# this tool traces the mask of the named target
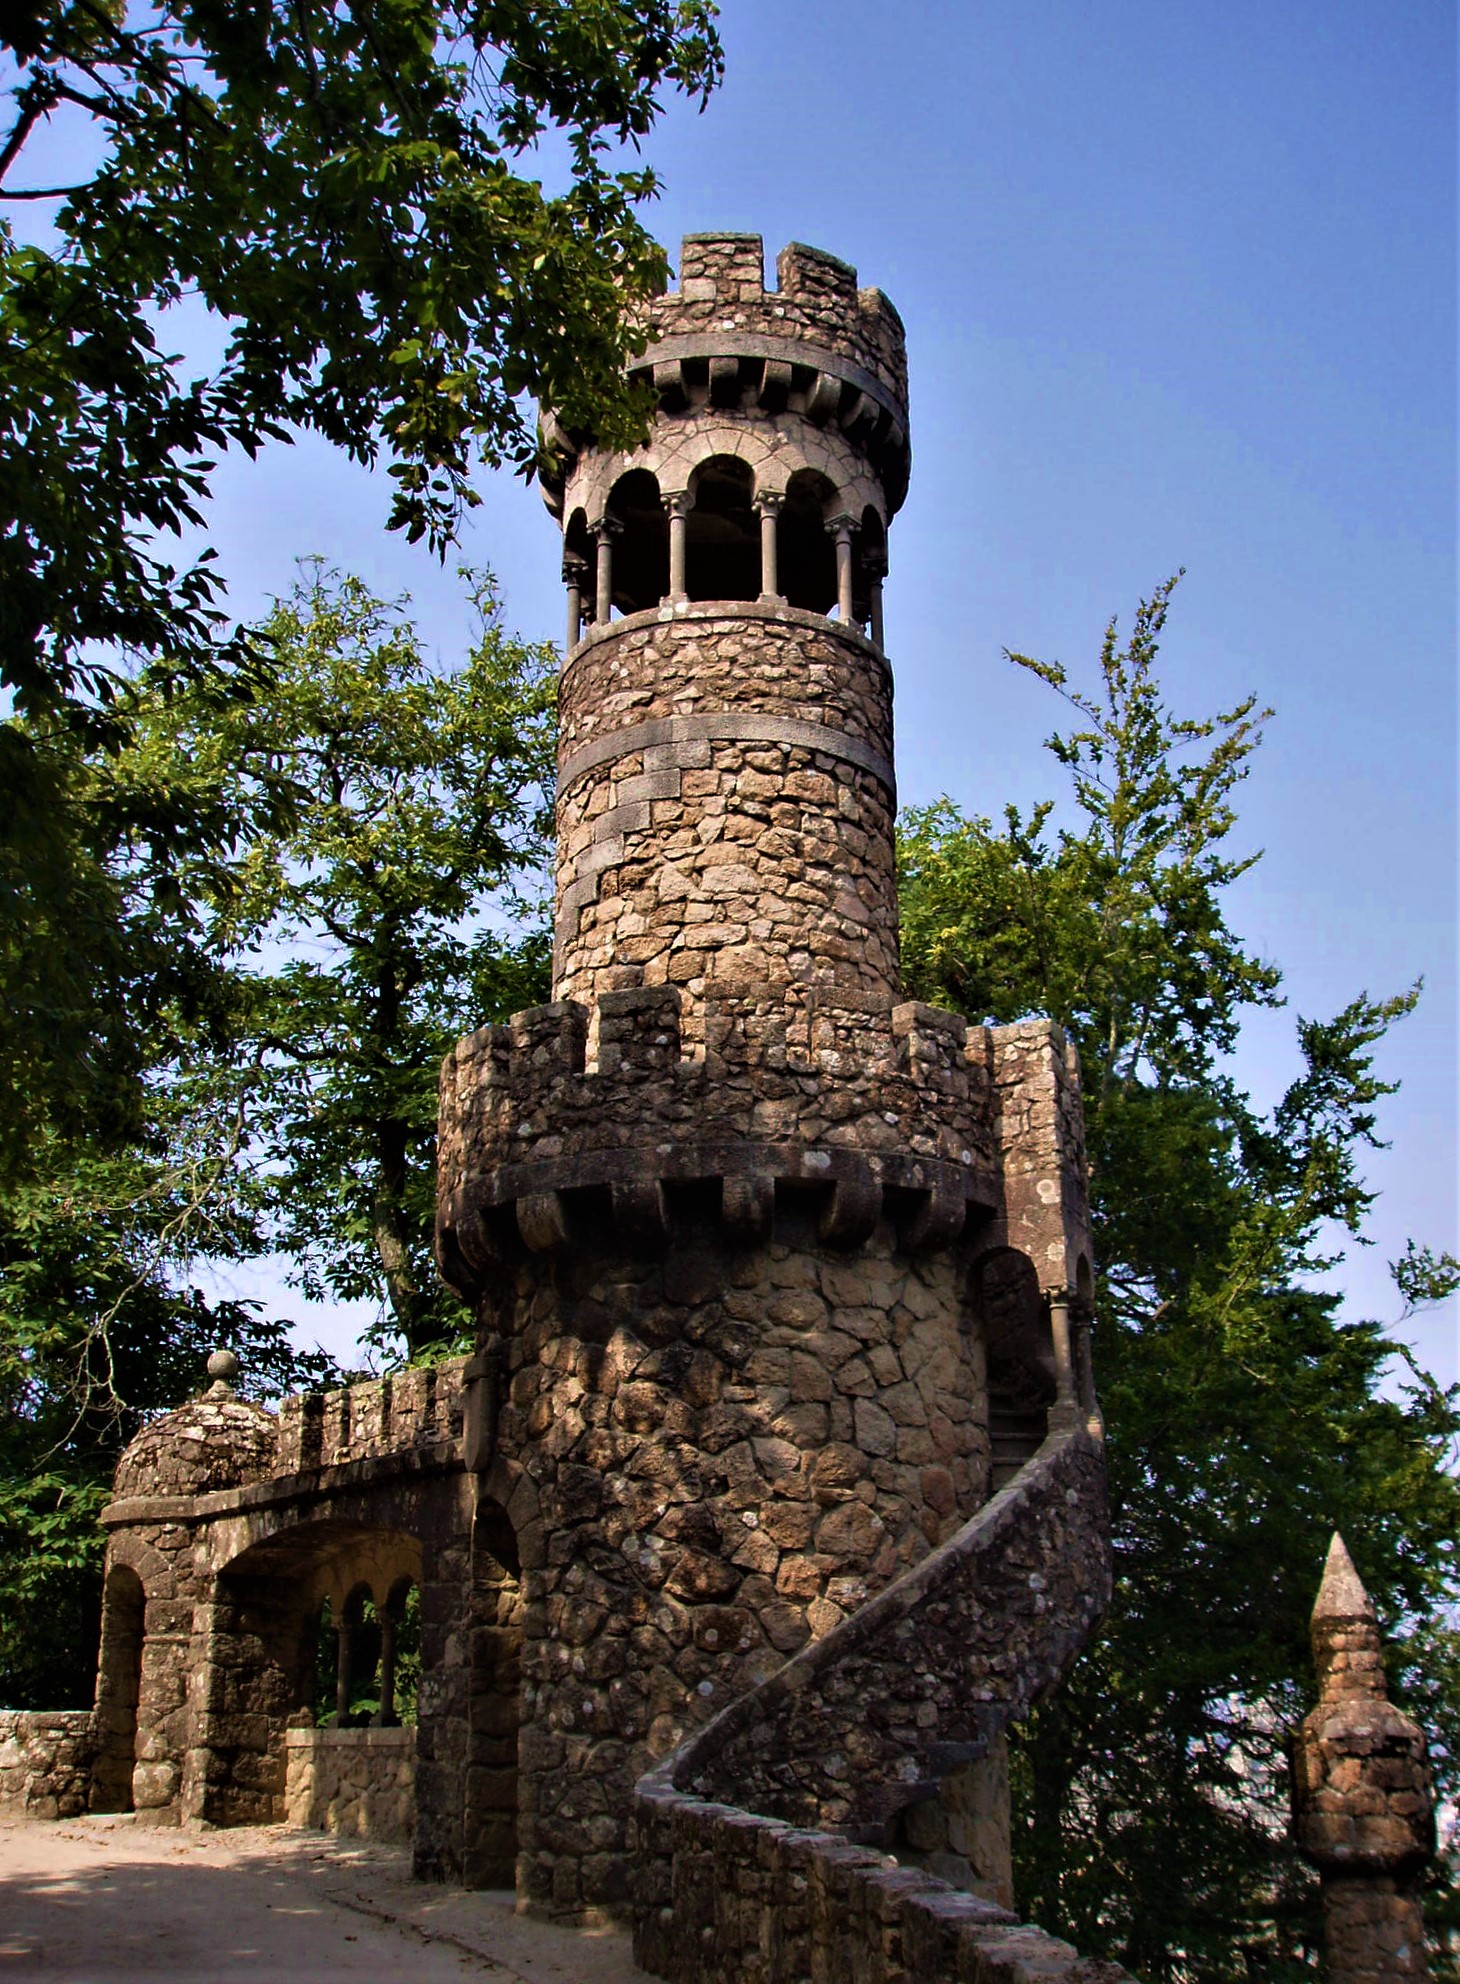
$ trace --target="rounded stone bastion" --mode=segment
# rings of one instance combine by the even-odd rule
[[[193,1496],[252,1486],[275,1472],[278,1422],[273,1413],[234,1394],[233,1381],[238,1371],[237,1359],[227,1351],[215,1353],[207,1365],[212,1384],[203,1395],[148,1424],[127,1447],[118,1463],[114,1483],[114,1499]]]

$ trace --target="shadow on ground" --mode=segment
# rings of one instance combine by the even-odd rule
[[[292,1984],[423,1984],[497,1978],[506,1984],[638,1984],[641,1979],[623,1931],[577,1932],[517,1917],[509,1894],[471,1894],[412,1882],[403,1852],[274,1828],[158,1830],[139,1828],[127,1819],[86,1819],[68,1822],[0,1824],[0,1980],[44,1979],[49,1984],[204,1984],[236,1978],[288,1980]]]

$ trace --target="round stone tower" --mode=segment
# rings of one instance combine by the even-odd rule
[[[810,1046],[815,1008],[887,1006],[897,973],[890,675],[881,651],[887,525],[908,486],[906,375],[901,323],[889,302],[833,257],[794,244],[779,257],[779,289],[765,292],[758,236],[694,236],[684,242],[681,289],[655,305],[643,368],[659,403],[651,443],[627,457],[577,447],[549,422],[560,471],[545,484],[550,507],[563,523],[569,654],[562,681],[556,975],[558,995],[587,1001],[633,984],[679,985],[684,1040],[700,1051],[709,1008],[729,984],[784,1013],[790,1045]]]
[[[891,678],[881,639],[887,528],[905,493],[909,463],[903,330],[890,302],[830,255],[792,245],[766,291],[758,236],[705,234],[684,241],[680,287],[653,305],[640,368],[656,398],[651,440],[629,456],[601,453],[544,422],[559,464],[545,491],[562,526],[570,624],[561,687],[554,1002],[462,1040],[442,1072],[439,1251],[445,1277],[478,1305],[480,1398],[469,1446],[515,1530],[523,1593],[518,1886],[529,1905],[565,1913],[624,1908],[631,1784],[687,1732],[953,1532],[1083,1391],[1069,1327],[1090,1285],[1078,1080],[1061,1036],[1043,1023],[994,1030],[902,1000],[898,984]]]

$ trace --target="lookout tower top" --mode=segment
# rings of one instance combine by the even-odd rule
[[[544,434],[555,463],[544,479],[545,501],[564,527],[564,579],[569,591],[568,646],[577,646],[585,615],[600,633],[612,617],[703,602],[785,605],[856,625],[882,644],[881,585],[887,566],[887,526],[906,494],[909,466],[905,345],[901,320],[879,289],[858,287],[855,268],[822,251],[793,242],[777,258],[778,288],[765,289],[762,237],[749,234],[697,234],[682,241],[679,285],[648,306],[649,343],[633,370],[652,383],[657,407],[649,442],[628,454],[601,452],[545,415]]]

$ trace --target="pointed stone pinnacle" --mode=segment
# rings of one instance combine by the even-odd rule
[[[1360,1620],[1377,1626],[1377,1614],[1340,1534],[1335,1531],[1330,1544],[1324,1571],[1312,1616],[1314,1627],[1322,1621]]]

